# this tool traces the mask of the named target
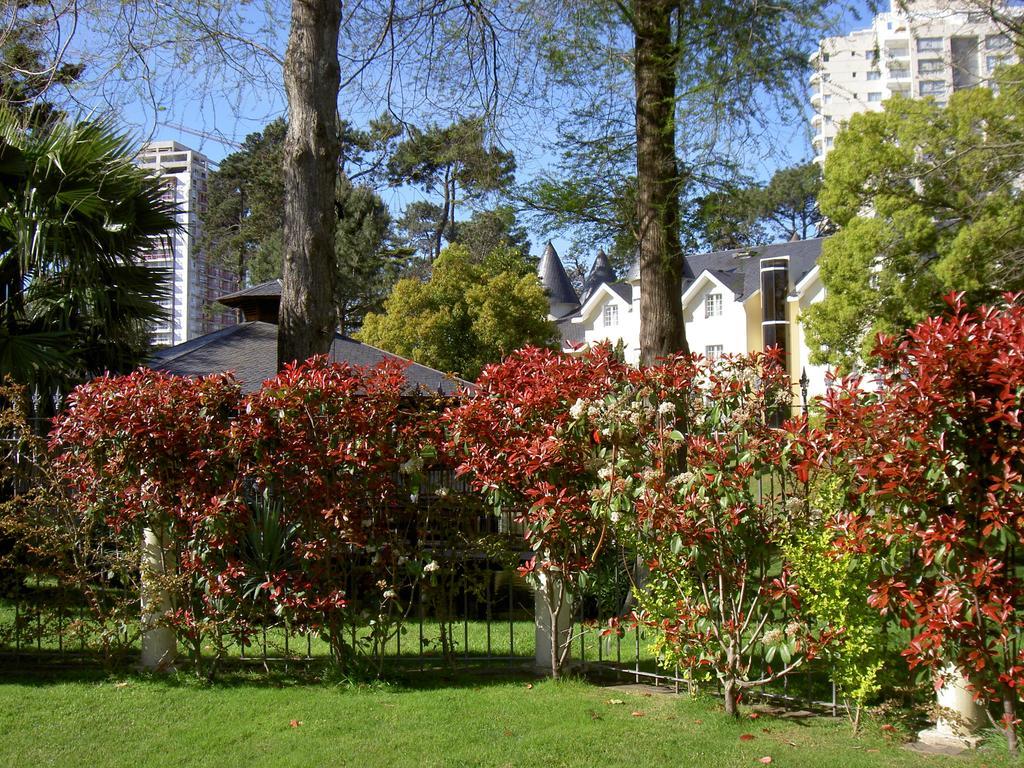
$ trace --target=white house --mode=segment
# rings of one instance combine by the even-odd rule
[[[823,239],[817,238],[742,249],[729,250],[686,256],[682,300],[688,342],[692,351],[710,358],[723,354],[744,353],[780,345],[786,354],[787,370],[795,383],[806,370],[811,398],[825,391],[826,368],[812,365],[800,317],[804,309],[825,296],[818,265]],[[565,351],[573,353],[600,342],[621,343],[627,362],[635,364],[639,361],[640,311],[640,279],[636,264],[622,281],[587,281],[582,296],[575,300],[563,289],[569,280],[549,243],[540,272],[542,282],[560,289],[557,295],[552,292],[552,315],[560,330]],[[601,253],[591,274],[608,277],[612,271]]]

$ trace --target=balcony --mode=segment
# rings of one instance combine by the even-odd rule
[[[810,96],[810,103],[815,109],[820,108],[821,104],[821,94],[817,91],[813,91]]]

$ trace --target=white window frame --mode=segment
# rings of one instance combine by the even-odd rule
[[[610,303],[604,306],[602,313],[602,320],[604,328],[614,327],[618,325],[618,306],[614,304]]]
[[[705,357],[707,360],[712,361],[724,354],[723,345],[719,344],[705,345]]]
[[[723,312],[723,298],[721,293],[710,293],[705,296],[704,306],[705,312],[705,319],[722,316]]]
[[[944,37],[924,37],[916,39],[916,49],[918,53],[931,52],[941,52],[943,49]]]

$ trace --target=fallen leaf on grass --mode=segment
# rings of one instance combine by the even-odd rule
[[[760,714],[757,712],[752,712],[750,713],[749,714],[749,718],[753,720],[759,718]]]
[[[294,719],[290,721],[290,727],[292,728],[296,728],[300,727],[303,723],[304,722]]]
[[[592,720],[599,720],[603,718],[599,713],[591,709],[586,711],[590,716]]]
[[[755,736],[751,734],[746,733],[739,736],[739,740],[744,741],[751,741],[755,739]]]
[[[641,694],[641,696],[646,697],[652,697],[652,694],[648,692],[645,692]]]
[[[770,734],[771,732],[772,731],[768,728],[762,728],[762,732],[766,734]]]
[[[701,719],[696,719],[692,722],[694,722],[694,724],[699,725],[703,723],[703,720]]]
[[[606,704],[613,705],[621,705],[625,703],[624,700],[618,699],[609,699]]]
[[[505,729],[503,733],[505,737],[510,737],[514,735],[512,731],[508,729]]]
[[[764,757],[759,758],[758,762],[764,764],[771,764],[772,762],[772,757],[768,756],[764,756]]]
[[[526,689],[529,690],[533,688],[535,686],[531,683],[527,683],[525,686]]]
[[[634,717],[641,717],[645,716],[645,712],[637,710],[638,711],[634,711],[630,714]]]
[[[889,724],[884,724],[881,726],[881,730],[886,732],[891,733],[896,731],[896,729],[893,725]]]
[[[866,752],[869,753],[878,753],[881,751],[877,749],[867,749]]]
[[[114,684],[114,687],[120,689],[127,687],[130,683],[127,681],[121,681]]]

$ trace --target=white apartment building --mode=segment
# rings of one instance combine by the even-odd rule
[[[842,36],[824,39],[810,60],[815,70],[810,77],[810,100],[814,112],[812,123],[815,160],[821,164],[832,147],[840,127],[855,113],[881,110],[883,101],[895,95],[911,98],[931,97],[943,105],[952,92],[988,82],[998,65],[1016,60],[1012,43],[983,10],[986,4],[1004,6],[1000,0],[912,0],[902,3],[892,0],[889,12],[876,15],[870,27]],[[1001,12],[1012,12],[1016,9],[1001,8]]]
[[[164,199],[178,207],[177,220],[181,228],[168,239],[156,243],[147,256],[148,262],[166,270],[170,276],[170,295],[164,303],[169,318],[153,327],[152,344],[159,346],[171,346],[234,324],[235,314],[227,309],[214,309],[214,300],[237,289],[237,280],[229,270],[209,263],[196,246],[202,231],[202,220],[207,204],[207,183],[210,161],[202,154],[174,141],[154,141],[144,146],[137,159],[138,166],[160,175],[165,185]]]

